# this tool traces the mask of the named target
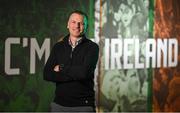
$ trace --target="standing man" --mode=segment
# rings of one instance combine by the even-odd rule
[[[56,83],[56,88],[54,101],[51,105],[51,111],[66,112],[95,112],[95,103],[94,80],[94,73],[98,59],[99,49],[98,45],[85,37],[85,32],[87,29],[87,17],[84,12],[79,11],[75,11],[70,14],[67,26],[69,33],[62,41],[56,43],[53,47],[51,51],[51,53],[46,64],[44,68],[44,79],[48,81],[50,81]]]

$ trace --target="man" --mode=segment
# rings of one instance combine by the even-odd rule
[[[51,106],[51,111],[70,112],[91,112],[95,111],[95,103],[94,80],[94,71],[96,67],[97,61],[98,60],[99,48],[97,44],[86,38],[85,33],[87,29],[87,17],[83,12],[79,11],[75,11],[70,14],[67,26],[69,33],[63,40],[59,42],[54,45],[51,51],[51,53],[46,64],[44,68],[44,79],[56,83],[56,88],[54,101]]]

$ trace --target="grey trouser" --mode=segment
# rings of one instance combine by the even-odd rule
[[[81,112],[86,113],[90,113],[95,112],[93,107],[89,106],[85,106],[75,107],[68,107],[62,106],[53,102],[52,104],[51,102],[51,112],[73,112],[77,113]]]

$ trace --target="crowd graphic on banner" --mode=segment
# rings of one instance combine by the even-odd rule
[[[105,70],[104,68],[104,74],[101,78],[100,93],[101,98],[100,101],[101,110],[104,111],[118,112],[123,111],[147,111],[147,102],[148,78],[148,73],[147,69],[121,69]],[[100,42],[103,46],[105,39],[110,38],[114,38],[123,39],[136,37],[140,38],[140,61],[144,60],[145,53],[144,46],[145,40],[149,37],[148,26],[148,16],[149,0],[116,0],[112,1],[104,0],[102,3],[102,36]],[[134,57],[129,58],[129,62],[133,62],[135,61]],[[131,45],[131,50],[135,49]],[[102,56],[103,62],[105,55]],[[135,56],[133,52],[131,56]],[[121,58],[120,60],[122,63],[123,61]]]

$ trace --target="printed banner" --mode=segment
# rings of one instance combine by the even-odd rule
[[[151,112],[180,112],[180,93],[179,89],[180,85],[180,58],[179,54],[180,32],[180,0],[65,0],[55,0],[51,1],[33,0],[30,1],[22,0],[13,1],[9,0],[1,0],[0,5],[0,84],[0,112],[15,111],[15,112],[24,111],[50,111],[50,105],[54,97],[55,84],[43,80],[43,67],[49,56],[52,46],[60,39],[68,33],[67,24],[69,13],[75,10],[83,10],[88,16],[88,29],[87,36],[98,44],[100,49],[99,59],[95,73],[95,77],[96,107],[97,112]]]
[[[99,83],[98,97],[99,111],[106,112],[115,112],[146,111],[162,112],[165,111],[180,111],[180,105],[178,89],[180,85],[179,80],[179,48],[179,42],[180,8],[178,0],[139,0],[115,0],[111,1],[107,0],[95,1],[100,4],[100,7],[95,9],[98,11],[100,16],[99,21],[95,26],[99,25],[99,43],[101,50],[100,56]]]
[[[14,1],[10,0],[1,0],[0,3],[0,67],[0,111],[17,111],[15,112],[24,111],[50,111],[50,105],[53,100],[55,91],[55,84],[47,81],[43,80],[43,71],[44,65],[49,55],[52,46],[60,39],[68,33],[67,26],[68,19],[69,13],[75,10],[81,10],[88,14],[89,20],[89,29],[86,35],[90,38],[94,37],[94,0],[85,1],[87,0],[77,0],[79,1],[70,0],[66,1],[62,0],[45,1],[39,0],[18,0]]]

